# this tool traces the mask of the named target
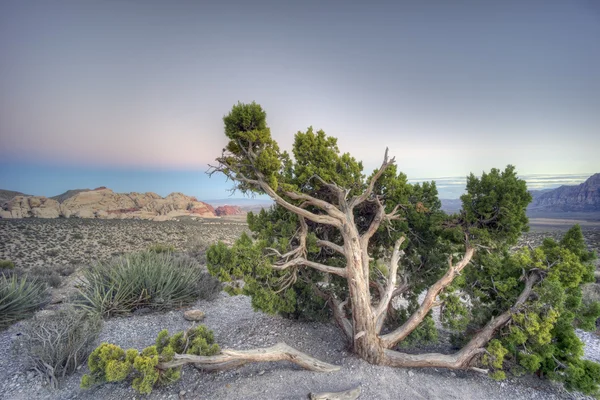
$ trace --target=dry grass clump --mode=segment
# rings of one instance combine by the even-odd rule
[[[77,367],[84,364],[91,351],[92,345],[98,336],[102,325],[102,320],[97,316],[91,315],[83,310],[70,306],[50,314],[36,316],[25,323],[21,335],[15,345],[15,350],[25,355],[29,367],[35,370],[48,381],[53,388],[58,388],[58,380],[75,371]]]

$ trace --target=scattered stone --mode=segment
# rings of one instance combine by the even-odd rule
[[[412,378],[414,376],[414,372],[410,370],[408,372],[408,376]]]
[[[184,318],[189,321],[193,321],[197,322],[202,321],[205,317],[205,313],[199,310],[189,310],[185,312],[184,313]]]

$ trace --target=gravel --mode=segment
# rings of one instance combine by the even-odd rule
[[[204,324],[214,331],[217,342],[224,348],[246,349],[273,345],[281,341],[322,360],[341,366],[341,371],[328,374],[305,371],[290,363],[256,363],[231,371],[212,373],[199,372],[190,366],[184,368],[181,380],[173,385],[155,390],[147,399],[306,399],[311,392],[340,391],[360,386],[362,391],[361,399],[576,399],[585,397],[566,392],[560,385],[531,376],[496,382],[483,375],[473,372],[438,369],[402,369],[369,365],[349,352],[337,328],[331,323],[297,322],[253,311],[248,297],[242,296],[231,297],[224,292],[214,301],[199,301],[193,306],[207,313]],[[0,399],[136,399],[141,397],[126,383],[105,384],[89,390],[79,389],[79,381],[88,368],[84,367],[63,381],[59,390],[51,390],[33,372],[24,370],[21,360],[11,352],[11,346],[18,334],[21,325],[19,322],[0,334],[0,352],[5,358],[0,366]],[[152,344],[159,331],[165,328],[173,332],[191,327],[192,323],[183,319],[183,310],[111,319],[106,321],[98,341],[105,341],[117,344],[124,348],[132,347],[140,349]],[[588,357],[599,357],[600,339],[592,334],[580,333],[594,350]]]
[[[52,390],[32,371],[27,371],[22,360],[11,350],[23,323],[18,323],[0,333],[0,354],[4,355],[0,367],[0,399],[136,399],[145,397],[151,399],[307,399],[310,392],[327,392],[347,390],[360,385],[362,392],[361,399],[581,399],[585,397],[575,393],[568,393],[559,384],[529,376],[496,382],[484,375],[472,372],[437,369],[401,369],[370,365],[349,352],[337,327],[330,323],[312,323],[293,321],[253,311],[249,299],[244,296],[231,297],[222,292],[214,301],[198,301],[193,307],[206,313],[204,324],[214,331],[217,342],[224,348],[246,349],[269,346],[282,341],[321,360],[342,366],[340,371],[328,374],[305,371],[290,363],[255,363],[235,370],[215,373],[202,373],[189,366],[183,368],[182,379],[173,385],[157,389],[149,396],[139,396],[128,383],[106,384],[86,391],[79,389],[79,381],[88,368],[84,366],[73,375],[62,381],[59,390]],[[171,221],[164,223],[144,221],[118,221],[56,220],[30,220],[0,220],[0,258],[12,259],[22,268],[30,268],[41,263],[50,269],[55,265],[84,263],[110,257],[118,253],[140,250],[154,243],[170,243],[179,249],[191,250],[199,245],[223,240],[231,244],[248,226],[236,221]],[[153,343],[159,331],[166,328],[172,333],[191,327],[192,323],[183,318],[184,310],[156,313],[107,320],[96,344],[106,341],[128,348],[141,349]],[[577,334],[585,344],[585,358],[600,362],[600,337],[596,334],[577,330]],[[547,234],[559,238],[563,232],[531,232],[524,237],[521,244],[538,244]],[[597,251],[600,247],[600,229],[584,230],[588,245]],[[60,290],[70,289],[72,285],[66,282]]]

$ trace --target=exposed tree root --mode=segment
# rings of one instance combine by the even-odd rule
[[[248,363],[255,362],[290,361],[308,370],[318,372],[331,372],[338,371],[341,367],[323,362],[314,358],[291,347],[284,343],[279,343],[271,347],[248,350],[234,350],[226,349],[222,350],[220,354],[213,356],[201,356],[185,354],[176,354],[172,361],[157,364],[159,369],[166,369],[193,363],[198,368],[209,370],[220,370],[238,367]]]

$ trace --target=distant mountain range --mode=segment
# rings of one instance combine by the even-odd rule
[[[243,210],[235,205],[226,205],[214,207],[191,196],[187,196],[182,193],[172,193],[164,198],[155,193],[116,193],[105,187],[100,187],[93,190],[87,189],[70,190],[60,195],[49,198],[42,196],[29,196],[19,192],[0,190],[0,218],[28,218],[32,217],[43,218],[71,218],[128,219],[149,219],[157,221],[163,221],[185,216],[194,217],[218,217],[231,215],[244,214]]]
[[[257,212],[264,208],[268,208],[274,204],[270,199],[258,198],[232,198],[208,200],[203,202],[180,193],[168,195],[165,199],[154,193],[137,193],[121,194],[115,193],[108,189],[102,187],[93,190],[87,189],[74,189],[53,197],[33,196],[10,190],[0,190],[0,218],[14,218],[33,217],[52,218],[69,216],[99,218],[145,218],[158,220],[185,214],[205,215],[229,215],[252,211]],[[531,217],[578,216],[582,218],[593,214],[600,215],[600,173],[596,173],[579,185],[564,185],[554,189],[530,190],[533,200],[526,211]],[[461,210],[461,199],[441,199],[443,210],[449,213],[455,213]]]
[[[554,189],[532,190],[530,192],[533,198],[527,210],[528,215],[547,215],[567,213],[593,213],[600,212],[600,173],[596,173],[590,177],[584,182],[578,185],[564,185]],[[458,212],[461,208],[462,204],[460,199],[442,199],[442,209],[447,212],[452,213]]]
[[[531,191],[533,200],[528,209],[533,212],[537,211],[556,212],[596,212],[600,211],[600,173],[596,173],[579,185],[573,186],[562,186],[553,190]]]

